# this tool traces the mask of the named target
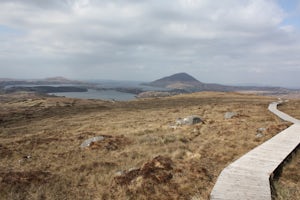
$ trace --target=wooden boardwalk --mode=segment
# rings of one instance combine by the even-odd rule
[[[282,119],[286,121],[292,122],[292,123],[296,124],[300,124],[300,120],[294,118],[290,116],[285,113],[280,111],[277,109],[277,105],[281,104],[282,103],[284,102],[280,101],[278,102],[274,102],[269,105],[268,109],[276,115]]]
[[[277,105],[283,102],[275,102],[270,104],[269,110],[284,120],[290,121],[294,124],[259,146],[255,148],[228,166],[220,174],[210,196],[210,200],[272,200],[271,196],[270,177],[272,174],[288,155],[294,151],[300,142],[300,121],[282,112],[277,110]]]

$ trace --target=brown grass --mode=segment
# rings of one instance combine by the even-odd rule
[[[287,164],[283,167],[282,172],[279,178],[280,179],[275,180],[274,183],[275,194],[274,197],[275,200],[285,200],[287,199],[292,200],[296,200],[300,199],[300,188],[299,184],[300,176],[299,170],[300,162],[300,154],[299,149],[292,157]]]
[[[2,199],[207,199],[219,173],[231,162],[261,143],[267,140],[289,125],[280,120],[266,109],[273,98],[242,94],[230,93],[216,93],[204,92],[195,94],[153,99],[144,99],[127,102],[114,102],[91,100],[84,100],[61,98],[48,98],[25,94],[8,96],[0,96],[0,194]],[[206,122],[194,125],[174,127],[177,118],[197,114]],[[82,149],[79,145],[86,139],[100,135],[110,136],[101,141],[92,144],[90,148]],[[238,116],[228,120],[223,119],[226,111],[238,112]],[[257,129],[262,127],[266,128],[262,137],[256,137]]]

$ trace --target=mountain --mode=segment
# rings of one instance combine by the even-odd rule
[[[166,88],[176,90],[185,90],[186,92],[207,91],[231,91],[235,90],[235,86],[228,86],[217,84],[213,84],[205,83],[201,82],[192,76],[186,73],[178,73],[173,75],[165,77],[162,78],[146,84],[145,85],[156,87]]]
[[[212,83],[205,83],[201,82],[190,75],[186,73],[180,73],[162,78],[149,83],[143,84],[145,85],[170,89],[174,91],[178,90],[181,92],[188,92],[209,91],[221,91],[225,92],[232,91],[270,91],[278,93],[286,93],[290,91],[289,89],[278,87],[269,87],[247,86],[231,86]]]
[[[149,86],[165,88],[174,89],[183,89],[199,87],[200,86],[204,84],[202,83],[190,75],[186,73],[178,73],[176,74],[162,78],[146,84],[144,85],[149,85]]]

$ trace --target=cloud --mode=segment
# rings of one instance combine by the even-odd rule
[[[263,81],[256,73],[264,74],[266,78],[272,79],[271,83],[276,84],[276,77],[268,76],[275,68],[278,72],[282,72],[289,68],[299,70],[300,59],[298,55],[299,50],[299,33],[297,27],[293,24],[286,23],[287,11],[275,0],[227,0],[221,1],[199,0],[167,0],[163,1],[153,0],[142,1],[134,0],[58,0],[46,1],[24,0],[5,0],[0,2],[0,25],[9,30],[9,34],[1,34],[5,31],[0,28],[0,39],[1,43],[0,52],[0,68],[1,76],[12,76],[12,70],[9,74],[3,69],[9,67],[13,69],[26,69],[33,71],[31,76],[44,76],[36,71],[41,71],[46,76],[54,74],[67,76],[106,79],[132,79],[149,80],[180,71],[186,71],[191,73],[202,81],[215,82],[243,82],[244,74],[249,74],[247,82],[256,81]],[[300,81],[292,79],[286,85],[292,85]],[[23,76],[18,74],[20,70],[15,70],[15,76]],[[222,76],[215,75],[222,71]]]

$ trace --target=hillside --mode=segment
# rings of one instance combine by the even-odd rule
[[[70,80],[63,77],[49,77],[51,78],[39,79],[25,79],[27,80],[16,79],[0,78],[0,88],[2,85],[2,87],[10,85],[25,85],[29,84],[38,85],[58,84],[84,84],[83,82],[75,80]]]
[[[24,87],[18,86],[20,87],[11,87],[5,90],[6,93],[21,92],[21,91],[26,92],[33,92],[45,94],[50,93],[55,93],[72,92],[87,92],[88,90],[88,89],[83,87],[65,86],[59,86],[55,87],[51,86],[40,86],[28,87]]]
[[[198,87],[203,84],[202,83],[193,77],[186,73],[180,73],[176,74],[159,79],[154,81],[147,84],[148,85],[156,87],[168,88],[173,89],[184,89],[189,88]]]
[[[166,88],[176,90],[176,89],[181,90],[186,90],[187,92],[208,91],[235,91],[236,89],[235,87],[222,85],[220,84],[212,84],[200,82],[200,81],[190,75],[186,73],[180,73],[165,77],[162,78],[149,83],[145,84],[146,85],[157,87]]]
[[[84,100],[54,97],[50,98],[37,96],[33,94],[17,93],[6,95],[0,95],[0,194],[3,199],[117,199],[207,199],[210,192],[221,170],[234,160],[271,137],[289,125],[279,120],[267,110],[267,105],[275,98],[233,93],[223,93],[204,92],[157,99],[145,99],[126,102],[115,102],[95,100]],[[198,114],[205,122],[193,125],[176,125],[176,119]],[[104,140],[92,143],[87,149],[79,147],[85,140],[96,136],[103,136]],[[229,111],[239,113],[233,119],[225,119],[224,114]],[[263,132],[258,136],[258,128],[265,128]],[[297,184],[298,179],[293,179],[289,182]],[[291,110],[298,110],[291,105]]]
[[[184,91],[188,93],[190,92],[209,91],[224,92],[237,91],[241,92],[250,91],[254,93],[261,94],[272,95],[276,96],[281,95],[292,93],[292,92],[295,93],[297,91],[279,87],[270,87],[248,86],[231,86],[213,83],[205,83],[201,82],[187,73],[180,73],[165,77],[162,78],[149,83],[143,84],[156,87],[167,88],[175,91],[176,94],[176,90],[180,90],[180,92]]]
[[[42,82],[55,84],[75,84],[82,83],[82,82],[75,80],[71,80],[64,77],[50,77],[48,78],[47,78],[40,80]]]

